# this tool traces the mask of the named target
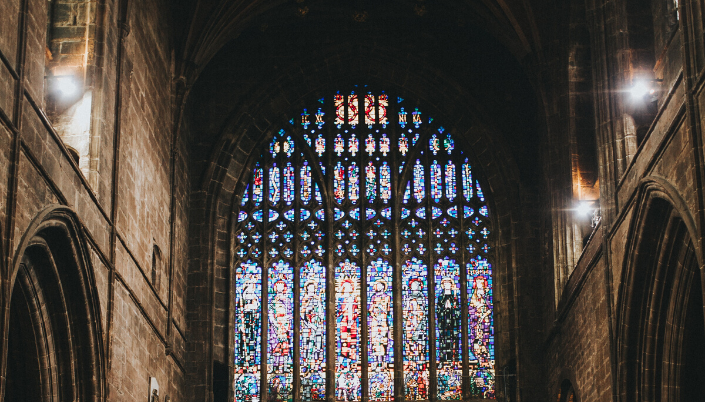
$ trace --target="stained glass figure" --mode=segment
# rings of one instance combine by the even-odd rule
[[[334,105],[336,112],[335,125],[339,127],[344,123],[345,118],[345,114],[344,109],[345,111],[344,99],[343,95],[337,93],[334,97]]]
[[[375,151],[376,145],[375,140],[372,135],[373,134],[368,134],[368,136],[366,140],[365,141],[365,151],[371,156]]]
[[[388,401],[393,400],[393,361],[393,350],[392,291],[392,268],[388,261],[379,258],[371,262],[367,269],[367,296],[368,356],[369,399],[373,401]]]
[[[337,156],[341,156],[345,149],[344,144],[344,140],[341,135],[342,134],[338,133],[334,141],[334,152],[335,152]]]
[[[293,373],[293,269],[288,263],[281,260],[272,265],[269,269],[268,280],[268,314],[269,318],[268,333],[267,364],[268,370],[268,390],[270,397],[276,396],[278,400],[288,400],[292,397]]]
[[[428,399],[429,383],[429,347],[428,324],[428,306],[427,267],[424,262],[414,257],[402,264],[403,345],[403,371],[404,393],[406,400],[419,400]]]
[[[315,141],[315,150],[319,157],[321,157],[325,151],[325,146],[326,142],[325,139],[322,134],[319,134],[316,140]]]
[[[365,169],[366,173],[366,197],[369,202],[374,202],[376,195],[376,168],[372,162],[370,161]]]
[[[235,271],[235,325],[236,329],[234,343],[235,352],[234,371],[234,392],[236,400],[251,401],[259,395],[260,383],[261,351],[261,280],[262,268],[255,262],[249,260],[238,265]]]
[[[463,190],[464,196],[467,202],[470,202],[473,196],[473,184],[471,167],[466,159],[462,169]]]
[[[365,124],[370,128],[372,128],[372,125],[375,124],[376,117],[375,98],[373,94],[365,95]]]
[[[389,138],[387,138],[386,134],[383,134],[381,139],[380,140],[380,151],[385,157],[390,151],[390,142]]]
[[[431,166],[431,196],[435,202],[439,202],[443,194],[442,189],[442,177],[441,168],[437,161],[434,160]]]
[[[359,123],[358,106],[358,97],[355,93],[348,96],[348,124],[354,127]]]
[[[391,198],[391,169],[385,160],[382,165],[380,169],[380,197],[384,203],[388,203]]]
[[[413,170],[414,178],[414,196],[418,203],[422,201],[424,197],[425,187],[424,169],[421,164],[420,160],[417,159],[416,163]]]
[[[348,198],[352,203],[356,203],[359,198],[359,169],[355,162],[352,162],[348,169],[349,187],[349,191]]]
[[[334,168],[334,197],[338,203],[343,203],[345,196],[345,169],[339,160]]]
[[[336,363],[335,396],[337,400],[348,401],[359,401],[361,397],[360,341],[360,268],[356,263],[346,260],[337,265],[335,270],[336,294]]]
[[[269,199],[272,204],[278,203],[280,199],[281,184],[280,175],[280,170],[275,163],[273,167],[269,170]]]
[[[294,201],[295,193],[295,178],[294,169],[291,163],[292,162],[288,162],[284,170],[284,200],[288,206]]]
[[[300,294],[300,348],[301,396],[303,400],[325,400],[325,373],[326,355],[325,351],[326,339],[326,310],[325,285],[326,271],[325,266],[316,260],[310,260],[303,265],[300,276],[301,289]]]
[[[488,398],[494,398],[495,371],[494,366],[494,341],[492,275],[491,265],[486,259],[474,258],[467,264],[468,302],[468,334],[471,387],[471,394],[477,396]]]
[[[446,196],[451,203],[453,201],[457,192],[456,185],[456,171],[455,166],[452,161],[448,161],[445,167],[445,192]]]
[[[254,205],[259,206],[263,199],[263,169],[259,167],[259,162],[254,170],[253,179],[254,184],[253,189],[253,197]]]
[[[311,199],[312,190],[312,186],[311,169],[307,161],[304,161],[301,170],[300,174],[301,186],[301,199],[304,205],[308,205]]]
[[[439,139],[438,138],[436,134],[434,133],[429,140],[429,148],[433,154],[433,155],[437,155],[440,149]]]
[[[387,117],[388,99],[388,95],[384,94],[383,94],[378,97],[379,101],[379,123],[386,127],[388,123]]]
[[[349,141],[349,145],[348,149],[352,156],[354,156],[357,154],[359,147],[359,142],[354,133],[353,133]]]
[[[402,108],[391,115],[400,124],[388,127],[388,95],[357,95],[350,93],[333,96],[335,112],[326,117],[323,107],[302,111],[300,127],[293,118],[287,132],[281,130],[264,146],[243,191],[233,234],[234,394],[237,401],[261,402],[263,386],[269,398],[293,402],[294,393],[303,401],[322,401],[333,395],[337,401],[361,401],[363,393],[372,401],[391,401],[394,397],[394,348],[403,353],[399,393],[408,401],[494,398],[495,374],[491,263],[488,259],[492,247],[488,208],[478,177],[473,177],[470,161],[455,150],[454,138],[430,118],[422,120],[419,109],[409,114]],[[326,361],[327,332],[335,339],[334,360]],[[394,276],[401,279],[401,300],[394,300],[391,283]],[[461,384],[463,369],[469,369],[470,380],[463,395]],[[336,282],[332,299],[327,299],[326,280]],[[401,302],[402,314],[394,322],[392,304]],[[392,187],[391,169],[399,173],[399,186]],[[323,133],[322,129],[329,121],[337,127]],[[395,324],[402,338],[393,339]],[[400,266],[387,259],[401,257]],[[398,152],[391,158],[392,146],[398,146]],[[436,343],[432,357],[430,339]],[[378,122],[385,130],[371,128]],[[325,234],[333,234],[331,246]],[[405,170],[409,156],[416,155]],[[317,155],[317,162],[310,161],[310,155]],[[293,147],[299,137],[300,150]],[[293,333],[300,334],[295,345]],[[467,306],[468,317],[461,316]],[[330,268],[333,278],[326,278]],[[324,176],[332,169],[332,177]],[[460,305],[467,298],[468,306]]]

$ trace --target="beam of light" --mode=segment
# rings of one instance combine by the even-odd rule
[[[589,216],[593,213],[594,209],[593,204],[594,203],[590,202],[582,201],[584,202],[580,202],[575,210],[579,216]]]
[[[74,95],[78,90],[78,85],[73,77],[60,77],[56,79],[56,90],[61,93],[64,97],[68,97]]]

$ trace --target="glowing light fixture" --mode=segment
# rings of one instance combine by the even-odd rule
[[[594,206],[594,201],[581,201],[575,209],[578,215],[583,216],[588,216],[592,215],[595,209]]]
[[[642,79],[638,79],[633,81],[632,87],[628,90],[631,94],[633,100],[638,101],[642,101],[648,95],[651,102],[658,100],[655,94],[656,94],[658,82],[659,83],[663,81],[660,79],[652,79],[648,80]]]

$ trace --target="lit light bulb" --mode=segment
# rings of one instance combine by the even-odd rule
[[[650,92],[650,90],[653,95],[653,89],[649,88],[644,81],[636,81],[630,90],[633,99],[640,100]]]
[[[72,77],[59,77],[57,80],[56,87],[59,92],[64,96],[70,96],[76,93],[78,89],[77,85],[75,81]]]

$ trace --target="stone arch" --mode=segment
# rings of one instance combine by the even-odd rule
[[[666,401],[679,400],[698,384],[688,377],[687,370],[693,363],[688,360],[687,354],[705,354],[702,348],[683,354],[683,341],[693,336],[698,337],[701,344],[705,340],[702,295],[701,257],[696,235],[694,221],[685,203],[676,190],[664,179],[651,177],[643,180],[639,191],[638,202],[639,207],[632,221],[616,308],[618,333],[616,345],[617,367],[617,390],[623,401],[662,400]]]
[[[233,112],[220,128],[219,138],[199,180],[200,184],[193,194],[192,205],[200,205],[192,219],[203,224],[199,226],[197,255],[192,255],[192,278],[198,281],[189,283],[189,298],[207,306],[210,316],[200,315],[189,321],[191,325],[208,328],[208,334],[191,340],[202,345],[209,355],[207,361],[219,360],[227,362],[230,327],[228,301],[216,304],[224,299],[216,296],[230,294],[228,267],[231,255],[233,212],[243,177],[247,175],[250,163],[259,144],[270,139],[276,130],[293,116],[286,114],[303,107],[306,100],[332,93],[341,86],[366,80],[367,71],[347,76],[345,82],[328,79],[314,85],[306,78],[301,66],[294,66],[282,75],[279,80],[275,79],[248,95],[249,107]],[[422,108],[467,142],[467,149],[473,149],[475,159],[482,169],[492,196],[492,209],[500,213],[492,223],[498,235],[495,246],[498,282],[513,283],[517,274],[512,263],[515,250],[520,244],[511,234],[511,221],[522,215],[519,197],[519,171],[503,140],[504,134],[487,121],[480,103],[453,83],[439,78],[432,83],[423,78],[423,73],[438,74],[423,70],[417,75],[407,72],[407,76],[401,81],[393,76],[375,76],[371,85],[387,82],[385,88],[409,99],[418,99]],[[447,91],[450,99],[461,100],[444,111],[436,105],[438,94]],[[209,365],[205,367],[206,378],[194,380],[210,383]],[[509,291],[506,295],[508,307],[514,295]],[[514,352],[508,350],[505,359],[511,358]],[[509,333],[511,326],[507,320],[505,328]],[[512,313],[508,310],[505,316],[508,321]],[[390,63],[390,72],[395,67]],[[497,323],[498,331],[502,324]]]
[[[25,233],[16,252],[11,271],[3,283],[4,304],[2,325],[4,337],[1,371],[2,375],[2,395],[13,400],[30,400],[53,401],[63,400],[86,401],[101,401],[105,396],[105,372],[99,302],[87,248],[82,237],[82,228],[74,212],[63,206],[51,205],[37,215]],[[33,387],[29,388],[25,383],[15,384],[14,377],[27,373]],[[18,361],[27,362],[18,366]]]

